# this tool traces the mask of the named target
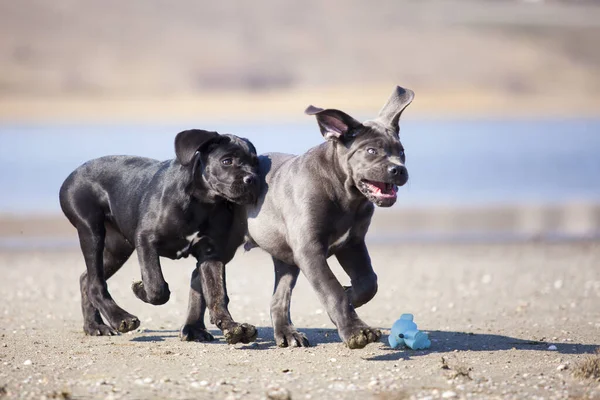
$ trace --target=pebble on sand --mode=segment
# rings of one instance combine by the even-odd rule
[[[28,359],[29,360],[25,360],[23,364],[24,365],[29,366],[27,365],[32,365],[32,361]]]
[[[556,290],[557,288],[557,290],[562,288],[563,286],[563,281],[559,279],[560,280],[556,280],[553,285]]]
[[[267,398],[273,400],[290,400],[291,398],[290,392],[286,389],[282,387],[276,386],[269,386],[267,389],[266,394]]]

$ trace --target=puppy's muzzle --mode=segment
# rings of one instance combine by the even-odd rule
[[[387,172],[390,179],[395,185],[399,186],[403,186],[408,180],[408,172],[405,166],[396,164],[388,165]]]
[[[248,175],[244,176],[242,180],[245,185],[250,186],[256,185],[257,181],[258,181],[257,176],[254,174],[250,174],[252,175]]]
[[[256,174],[249,174],[241,178],[245,189],[249,194],[252,198],[252,202],[256,201],[258,197],[260,189],[260,182]]]

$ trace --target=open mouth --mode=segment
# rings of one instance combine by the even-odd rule
[[[391,205],[397,199],[397,186],[391,183],[381,182],[363,179],[359,183],[358,188],[368,199],[378,205]]]

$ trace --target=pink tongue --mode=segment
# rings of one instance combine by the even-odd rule
[[[369,181],[368,183],[375,194],[383,194],[391,196],[396,195],[396,188],[392,185],[390,189],[388,191],[386,188],[386,183],[382,182]]]
[[[375,187],[381,192],[385,190],[385,183],[381,182],[371,182],[371,184]]]

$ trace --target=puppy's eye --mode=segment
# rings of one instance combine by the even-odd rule
[[[233,161],[231,158],[228,158],[221,160],[221,163],[224,165],[228,166],[232,165]]]
[[[403,149],[399,151],[399,156],[401,157],[405,155],[405,153]]]
[[[369,154],[373,154],[373,155],[377,154],[377,150],[374,148],[368,148],[367,151]]]

